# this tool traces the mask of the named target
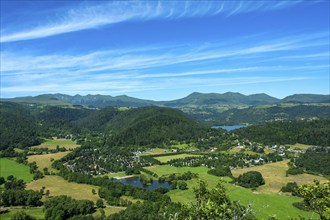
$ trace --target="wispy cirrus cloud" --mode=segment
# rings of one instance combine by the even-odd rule
[[[105,26],[112,25],[132,20],[142,21],[156,19],[176,19],[189,17],[210,16],[220,14],[227,16],[257,11],[261,11],[276,10],[292,6],[304,2],[301,0],[296,0],[275,2],[270,4],[266,1],[244,1],[239,1],[124,1],[112,2],[85,3],[69,8],[63,8],[60,14],[57,9],[53,17],[49,21],[34,23],[27,23],[23,25],[29,28],[21,30],[18,30],[13,27],[3,26],[1,30],[1,35],[0,42],[3,43],[42,38],[62,34],[89,29],[100,28]]]
[[[219,42],[195,44],[155,45],[141,48],[137,47],[124,49],[96,51],[89,53],[83,53],[71,52],[39,55],[17,51],[2,51],[1,56],[1,92],[7,97],[17,93],[55,93],[59,91],[70,94],[86,94],[90,93],[111,94],[125,94],[144,91],[157,91],[169,88],[173,89],[199,87],[235,86],[259,83],[278,82],[307,81],[329,72],[328,52],[321,52],[330,45],[325,39],[329,36],[325,33],[308,35],[294,35],[268,40],[268,36],[254,36],[248,40],[249,44],[245,44],[247,37]]]

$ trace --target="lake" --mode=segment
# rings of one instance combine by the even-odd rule
[[[149,189],[147,190],[152,190],[161,187],[163,187],[169,190],[171,189],[170,184],[167,182],[159,182],[158,180],[154,180],[151,185],[144,186],[140,180],[140,177],[128,177],[130,178],[116,179],[112,180],[115,182],[120,182],[126,185],[131,185],[135,187]]]
[[[230,131],[241,128],[246,127],[248,126],[246,125],[233,125],[231,126],[212,126],[212,128],[216,128],[216,129],[220,128],[224,129],[228,131]]]

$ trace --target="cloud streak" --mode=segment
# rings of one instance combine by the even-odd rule
[[[30,28],[23,30],[13,30],[12,27],[2,27],[0,42],[4,43],[42,38],[56,35],[108,26],[132,20],[140,21],[156,19],[175,19],[193,17],[209,16],[221,14],[225,16],[230,16],[257,11],[277,10],[295,5],[303,2],[299,0],[284,1],[273,4],[266,1],[261,1],[253,2],[240,0],[240,1],[161,1],[135,1],[103,2],[97,4],[87,3],[79,5],[75,8],[63,9],[59,16],[54,13],[53,19],[49,22],[42,22],[42,24],[24,24]]]

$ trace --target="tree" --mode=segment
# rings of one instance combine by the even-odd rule
[[[103,208],[104,206],[103,200],[102,199],[98,199],[96,202],[96,207],[99,208]]]
[[[187,184],[186,182],[182,181],[178,181],[178,187],[180,190],[184,190],[188,189]]]
[[[319,214],[321,219],[323,220],[330,219],[330,182],[325,182],[327,183],[322,184],[318,181],[314,181],[314,184],[309,184],[301,186],[298,187],[297,191],[299,195],[303,197],[305,206],[310,209]]]
[[[185,207],[181,212],[181,217],[179,218],[186,219],[223,219],[227,220],[232,219],[243,219],[248,216],[252,216],[252,212],[249,206],[246,208],[242,206],[237,202],[232,202],[226,194],[224,186],[219,183],[214,189],[208,190],[204,181],[200,180],[197,188],[194,188],[196,203],[189,207]]]
[[[250,171],[248,172],[238,176],[237,182],[239,185],[248,188],[255,188],[261,185],[265,184],[265,182],[263,178],[261,173],[257,171]]]
[[[0,185],[4,184],[6,181],[4,177],[0,177]]]

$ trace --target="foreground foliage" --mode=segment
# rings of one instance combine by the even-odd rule
[[[330,182],[329,182],[322,184],[320,182],[316,181],[315,180],[314,184],[309,184],[301,186],[299,186],[297,190],[298,194],[304,198],[304,205],[308,208],[319,214],[321,219],[323,220],[330,219]]]

